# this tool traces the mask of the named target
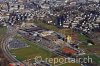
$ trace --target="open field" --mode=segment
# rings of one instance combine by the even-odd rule
[[[85,53],[86,53],[86,56],[85,57],[87,56],[90,56],[91,58],[93,58],[94,63],[95,62],[95,63],[100,65],[100,44],[97,44],[95,43],[95,45],[88,46],[88,44],[82,44],[82,45],[80,45],[80,47],[81,49],[84,49]],[[83,56],[84,57],[84,56]]]
[[[6,32],[7,28],[5,27],[0,27],[0,40],[3,38]]]
[[[42,28],[52,30],[57,32],[60,33],[66,37],[66,36],[71,34],[75,34],[79,37],[76,37],[81,41],[86,41],[88,39],[85,35],[81,35],[81,34],[75,32],[73,33],[74,32],[70,29],[65,28],[67,29],[60,29],[53,25],[51,25],[44,23],[43,22],[38,20],[39,21],[35,20],[37,21],[29,21],[35,23],[36,25]]]
[[[67,35],[71,33],[71,30],[69,29],[60,29],[55,26],[44,23],[40,21],[31,21],[34,23],[38,26],[42,28],[52,30],[60,33],[64,35]]]
[[[75,33],[77,34],[80,41],[82,41],[86,42],[88,39],[85,35],[81,35],[80,33]]]
[[[35,46],[35,43],[29,41],[21,37],[20,39],[19,37],[20,40],[28,44],[30,46],[26,48],[17,49],[11,50],[11,54],[12,52],[15,56],[16,54],[16,57],[17,59],[23,61],[21,60],[31,59],[29,58],[33,59],[37,56],[42,56],[43,60],[45,58],[51,57],[53,54],[50,52],[49,52],[46,50],[42,48],[37,46],[36,44]],[[17,36],[17,38],[18,38],[18,37]]]
[[[8,62],[6,58],[4,56],[1,49],[1,44],[2,40],[4,40],[7,29],[6,27],[0,27],[0,66],[7,66]],[[4,64],[4,62],[5,62],[5,63]]]
[[[95,63],[99,65],[100,65],[100,58],[95,55],[91,54],[82,56],[80,57],[84,58],[88,58],[86,57],[92,58],[93,63]]]
[[[11,50],[11,53],[14,55],[16,55],[16,58],[21,61],[30,59],[35,60],[33,59],[37,56],[41,56],[43,58],[41,59],[52,58],[61,58],[61,57],[54,54],[42,48],[27,40],[21,37],[17,36],[15,38],[19,39],[24,42],[26,42],[29,46],[30,47],[19,49]],[[72,65],[76,66],[80,66],[77,64],[64,64],[59,66],[67,66],[65,65],[70,66],[74,66]],[[59,64],[58,62],[57,64]],[[51,64],[52,64],[52,63],[51,62]],[[54,64],[54,66],[55,66],[55,65]]]
[[[52,53],[48,52],[48,51],[41,48],[32,43],[25,39],[21,38],[22,41],[26,42],[29,46],[30,44],[30,47],[21,49],[12,50],[11,52],[18,57],[15,57],[20,60],[23,60],[36,57],[37,56],[42,56],[43,54],[43,58],[47,57],[51,57],[54,55]],[[52,25],[49,25],[45,23],[39,22],[34,22],[36,25],[42,28],[52,30],[60,33],[64,35],[64,36],[68,36],[66,35],[71,34],[71,30],[69,29],[59,29],[56,27]],[[59,65],[62,66],[81,66],[78,64],[62,64],[64,65]],[[16,37],[19,39],[20,39],[20,38]],[[42,50],[41,51],[41,49],[42,49]],[[45,55],[44,56],[44,54],[45,54]]]
[[[71,63],[66,63],[68,64],[59,65],[62,66],[81,66],[79,64]]]

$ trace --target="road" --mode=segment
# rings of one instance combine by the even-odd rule
[[[20,62],[9,52],[8,45],[10,39],[15,36],[18,29],[19,28],[8,26],[7,29],[8,29],[6,35],[5,34],[5,38],[2,42],[1,45],[2,51],[4,55],[8,60],[10,63]]]

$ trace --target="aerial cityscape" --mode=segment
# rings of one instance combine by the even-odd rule
[[[0,0],[0,66],[100,66],[100,0]]]

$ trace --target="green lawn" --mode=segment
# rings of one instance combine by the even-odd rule
[[[30,58],[33,59],[37,56],[41,56],[43,59],[50,58],[60,58],[60,56],[56,56],[56,55],[40,47],[39,47],[33,43],[21,37],[17,36],[15,36],[15,38],[20,39],[22,41],[23,41],[29,45],[30,45],[30,47],[19,49],[11,50],[11,53],[17,56],[16,57],[16,58],[21,61],[25,60]],[[62,66],[80,66],[77,64],[62,64],[64,65],[59,65]],[[51,62],[51,64],[52,64],[52,63]],[[53,64],[53,66],[54,66],[54,65]]]
[[[0,27],[0,61],[1,59],[3,63],[5,59],[5,57],[3,55],[1,47],[1,43],[3,39],[4,40],[7,29],[6,27]],[[0,65],[1,66],[1,63]]]
[[[83,58],[88,58],[86,57],[90,56],[88,57],[93,59],[91,60],[97,64],[100,64],[100,58],[95,55],[91,54],[91,55],[80,56]]]
[[[66,36],[71,33],[71,29],[60,29],[53,25],[50,25],[39,20],[38,21],[37,20],[31,21],[29,21],[35,23],[36,25],[42,28],[54,31],[60,33],[65,36]]]
[[[0,27],[0,39],[2,39],[3,38],[5,33],[6,33],[7,29],[6,27]]]
[[[41,22],[43,21],[37,20],[39,21],[36,20],[34,21],[29,21],[35,23],[36,25],[42,28],[52,30],[62,34],[65,36],[68,36],[66,35],[71,34],[72,30],[70,29],[65,28],[67,29],[60,29],[53,25],[51,25]],[[77,34],[79,39],[81,40],[79,41],[86,41],[88,38],[84,35],[79,34],[81,33],[75,33]]]
[[[36,45],[35,44],[35,43],[29,41],[23,38],[20,38],[20,40],[21,40],[28,44],[30,46],[26,48],[17,49],[11,50],[11,53],[15,55],[16,55],[16,57],[17,59],[22,61],[23,60],[29,59],[29,58],[33,59],[37,56],[42,56],[43,60],[44,58],[48,58],[52,56],[53,54],[50,52]],[[18,37],[17,36],[17,38],[18,38]]]
[[[64,64],[59,66],[80,66],[80,64],[71,63],[68,63]]]
[[[79,33],[77,33],[78,37],[80,40],[81,41],[87,42],[88,37],[84,36],[86,35],[82,35]]]
[[[34,21],[30,21],[36,24],[38,26],[42,28],[52,30],[58,32],[60,30],[55,26],[51,25],[41,22],[43,21],[37,20],[39,21],[35,20]]]

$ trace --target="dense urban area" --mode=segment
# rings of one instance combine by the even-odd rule
[[[0,0],[0,66],[100,66],[100,0]],[[65,63],[64,61],[68,61],[70,59],[64,60],[66,58],[71,58],[69,63]],[[83,59],[79,60],[81,58],[86,58],[88,57],[92,59],[86,60]],[[73,57],[76,61],[75,62],[73,61]],[[57,61],[59,60],[60,62]],[[91,62],[88,61],[90,60]]]

